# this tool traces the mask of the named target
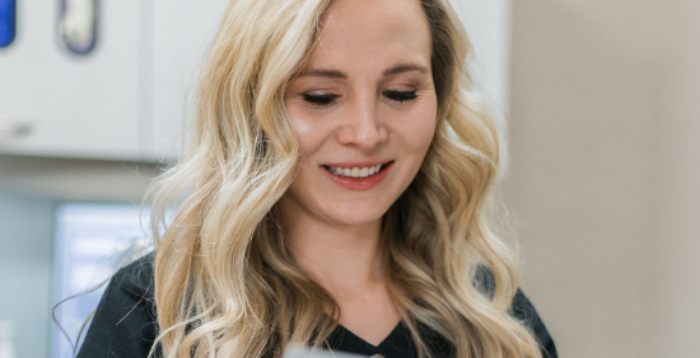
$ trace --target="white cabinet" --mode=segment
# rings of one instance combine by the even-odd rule
[[[227,6],[230,0],[209,0],[203,1],[181,0],[154,0],[154,17],[153,36],[154,52],[153,133],[153,152],[157,155],[169,156],[179,152],[183,144],[185,113],[195,112],[189,99],[193,93],[197,84],[198,75],[207,49],[216,31]]]
[[[8,48],[0,48],[0,150],[5,151],[21,144],[19,137],[23,132],[22,128],[31,122],[32,126],[38,115],[38,97],[36,93],[36,86],[38,79],[36,72],[39,65],[37,61],[41,56],[39,46],[32,45],[41,39],[42,18],[26,16],[28,12],[42,11],[40,1],[33,2],[20,2],[16,11],[16,35],[13,43]],[[35,66],[28,65],[34,60]]]
[[[10,47],[0,49],[0,154],[13,154],[81,158],[131,160],[155,160],[175,158],[182,148],[185,113],[195,111],[188,99],[194,90],[205,52],[217,28],[229,0],[136,0],[98,1],[97,44],[93,52],[83,56],[73,54],[61,46],[57,30],[61,0],[17,0],[17,39]],[[477,80],[502,109],[507,108],[507,93],[509,14],[509,0],[451,0],[470,33],[477,53]]]
[[[147,155],[142,149],[147,145],[141,137],[141,128],[147,119],[141,114],[140,89],[140,78],[143,66],[140,49],[142,36],[141,2],[137,0],[107,1],[100,2],[97,46],[92,53],[84,56],[76,55],[61,47],[56,30],[61,1],[17,1],[17,37],[14,44],[0,51],[0,117],[0,151],[4,153],[49,156],[135,160]],[[11,133],[19,125],[27,127],[25,133]]]
[[[180,152],[186,96],[196,83],[196,74],[208,45],[229,0],[192,1],[188,0],[137,0],[99,1],[97,46],[88,55],[76,55],[61,46],[57,30],[61,1],[18,0],[18,35],[12,46],[0,50],[0,153],[59,157],[130,160],[155,160],[174,158]]]

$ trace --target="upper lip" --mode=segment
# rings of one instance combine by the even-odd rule
[[[351,161],[343,162],[327,163],[322,165],[328,166],[344,168],[353,168],[357,167],[358,168],[373,167],[382,164],[387,164],[393,160],[374,160],[372,161]]]

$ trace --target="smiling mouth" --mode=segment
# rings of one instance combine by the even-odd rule
[[[381,173],[387,169],[394,161],[392,161],[374,166],[368,167],[358,167],[348,168],[338,167],[327,165],[321,165],[325,170],[334,175],[340,177],[355,179],[363,179],[372,177],[377,175]]]

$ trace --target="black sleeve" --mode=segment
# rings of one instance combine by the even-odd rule
[[[558,358],[554,342],[543,322],[539,316],[535,308],[522,291],[518,289],[511,305],[511,312],[514,317],[522,322],[531,330],[538,342],[543,358]],[[477,269],[474,284],[489,297],[493,297],[495,290],[495,279],[490,269],[484,265],[480,265]]]
[[[152,267],[152,255],[148,255],[119,270],[112,278],[98,306],[77,358],[147,358],[156,336],[156,320],[155,307],[153,302]]]
[[[534,334],[540,346],[543,358],[558,358],[556,348],[552,338],[548,332],[547,329],[539,316],[535,308],[521,290],[519,289],[514,297],[512,305],[512,310],[514,317],[525,323],[527,327],[529,327]]]

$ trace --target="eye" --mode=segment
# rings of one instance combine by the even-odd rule
[[[324,107],[332,104],[335,99],[340,96],[328,93],[324,94],[315,94],[305,93],[301,95],[305,101],[310,103],[315,106],[320,107]]]
[[[391,100],[399,102],[400,104],[406,101],[409,101],[417,98],[417,94],[415,90],[413,91],[404,91],[388,90],[383,92],[384,95]]]

